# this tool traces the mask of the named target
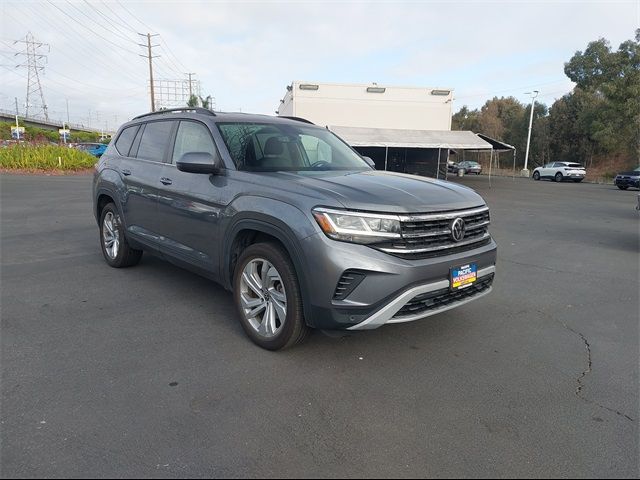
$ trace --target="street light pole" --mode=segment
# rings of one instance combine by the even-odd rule
[[[539,91],[535,90],[532,92],[527,92],[524,94],[532,95],[530,118],[528,134],[526,150],[524,167],[521,172],[521,176],[529,177],[529,170],[527,169],[528,163],[528,159],[530,147],[530,141],[531,137],[533,116],[535,104],[535,99],[538,95]]]

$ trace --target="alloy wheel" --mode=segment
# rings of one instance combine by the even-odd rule
[[[107,212],[104,217],[103,222],[102,234],[104,250],[109,258],[113,260],[117,257],[119,251],[120,241],[119,231],[117,221],[115,215],[111,212]]]
[[[249,261],[244,268],[240,281],[240,299],[242,311],[245,318],[258,335],[265,338],[273,338],[279,333],[286,321],[287,303],[286,291],[280,274],[272,263],[262,258],[256,258]]]

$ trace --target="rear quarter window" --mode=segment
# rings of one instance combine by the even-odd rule
[[[118,153],[123,156],[128,156],[135,136],[138,129],[138,125],[124,128],[115,143],[115,147]]]

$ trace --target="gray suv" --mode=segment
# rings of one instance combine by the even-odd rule
[[[233,292],[239,319],[248,336],[259,346],[275,351],[301,341],[311,328],[360,330],[377,328],[385,324],[412,321],[465,304],[490,293],[495,271],[496,245],[488,232],[489,210],[481,197],[466,187],[442,181],[403,174],[375,171],[369,158],[363,157],[330,131],[302,119],[184,109],[142,115],[122,126],[97,165],[93,183],[94,213],[99,225],[101,246],[106,262],[113,267],[128,267],[138,263],[144,251],[152,252],[171,262],[211,278]]]

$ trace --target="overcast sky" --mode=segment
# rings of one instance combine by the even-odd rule
[[[31,31],[37,41],[49,44],[38,51],[49,56],[40,77],[51,118],[65,119],[67,99],[72,122],[112,127],[137,114],[151,110],[147,86],[149,72],[137,32],[155,32],[155,78],[178,80],[187,72],[195,72],[202,85],[202,93],[214,96],[217,109],[273,114],[290,81],[346,82],[454,88],[454,111],[466,104],[476,108],[493,96],[511,95],[526,102],[526,90],[539,89],[541,101],[549,104],[573,88],[563,72],[563,65],[575,51],[584,49],[590,41],[605,36],[616,49],[621,42],[633,38],[635,29],[640,27],[640,0],[587,2],[454,1],[372,2],[301,1],[291,2],[220,2],[95,0],[0,1],[0,108],[15,110],[14,97],[18,97],[19,109],[23,113],[27,86],[27,68],[14,68],[27,59],[14,53],[24,51],[25,43],[13,44]],[[38,98],[29,100],[37,110]]]

